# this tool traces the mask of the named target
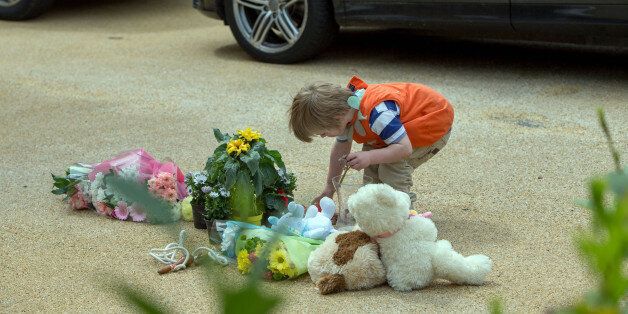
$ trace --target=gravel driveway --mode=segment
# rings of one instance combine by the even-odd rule
[[[306,82],[325,81],[343,84],[355,73],[369,82],[418,81],[436,88],[451,100],[456,110],[455,126],[448,146],[439,155],[416,171],[415,184],[421,210],[432,210],[441,238],[449,239],[462,254],[485,253],[495,260],[488,284],[480,287],[451,286],[441,282],[424,290],[401,294],[387,287],[322,297],[307,277],[295,281],[263,284],[267,291],[284,295],[281,312],[483,312],[492,298],[501,297],[508,312],[540,312],[569,303],[594,285],[571,241],[577,229],[588,225],[588,213],[574,205],[575,200],[585,198],[587,178],[612,169],[611,159],[595,116],[595,108],[604,106],[621,155],[628,159],[628,73],[625,53],[425,38],[402,32],[346,32],[318,59],[294,65],[261,64],[250,59],[236,44],[227,27],[194,11],[188,1],[145,0],[75,1],[61,3],[41,18],[26,22],[0,22],[0,184],[3,188],[0,233],[4,260],[0,280],[0,307],[3,311],[86,312],[132,311],[118,296],[108,291],[106,277],[113,275],[155,296],[163,305],[182,312],[215,311],[219,306],[199,267],[164,276],[157,275],[158,266],[146,252],[176,240],[161,227],[109,220],[88,212],[71,212],[52,194],[50,172],[60,174],[72,161],[97,162],[129,148],[143,147],[160,159],[171,157],[186,171],[201,169],[216,144],[210,132],[215,126],[229,132],[248,126],[259,129],[272,147],[284,153],[286,164],[298,177],[297,199],[305,203],[323,188],[331,139],[319,139],[308,145],[299,142],[288,132],[286,111],[292,96]],[[190,234],[189,247],[206,244],[206,233],[193,229],[192,223],[180,223]],[[235,283],[244,281],[233,266],[224,270]]]

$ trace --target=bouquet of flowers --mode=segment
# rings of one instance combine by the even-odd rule
[[[265,279],[280,280],[295,278],[307,272],[307,261],[310,255],[323,241],[296,236],[281,235],[268,228],[235,221],[226,221],[221,232],[221,249],[225,255],[236,258],[238,271],[243,274],[250,273],[255,262],[263,262]],[[267,250],[265,258],[262,253]],[[275,238],[276,242],[270,242]]]
[[[52,175],[55,189],[51,193],[65,196],[64,200],[68,202],[71,208],[76,210],[85,209],[92,209],[102,215],[121,220],[130,220],[139,222],[147,220],[145,213],[140,206],[127,200],[114,189],[108,186],[107,181],[108,176],[119,176],[123,178],[145,184],[151,193],[167,202],[171,205],[171,218],[174,222],[180,218],[180,202],[187,194],[183,173],[173,162],[160,163],[143,149],[135,149],[121,154],[111,159],[93,165],[78,163],[69,167],[65,176],[58,176]]]
[[[238,220],[245,220],[249,217],[260,217],[266,212],[282,213],[293,198],[292,194],[296,187],[296,179],[294,175],[287,172],[280,153],[266,148],[266,141],[259,132],[247,128],[232,135],[223,133],[218,129],[214,129],[214,135],[219,144],[207,161],[204,171],[192,174],[187,177],[187,182],[194,198],[193,203],[203,203],[206,211],[206,218],[211,219],[225,219],[229,217]]]

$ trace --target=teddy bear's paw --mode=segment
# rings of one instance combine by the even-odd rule
[[[480,285],[484,283],[485,278],[492,269],[492,263],[491,259],[487,256],[479,254],[475,255],[472,255],[465,258],[469,264],[474,270],[474,274],[471,279],[469,283],[471,284]]]
[[[412,287],[409,285],[398,285],[390,284],[390,281],[389,284],[395,291],[404,292],[408,292],[412,291]]]
[[[340,274],[335,274],[331,275],[327,275],[318,280],[316,284],[321,294],[323,295],[340,292],[345,291],[347,288],[346,282],[344,276]]]

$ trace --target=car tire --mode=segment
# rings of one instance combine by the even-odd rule
[[[0,0],[0,19],[13,20],[24,20],[36,17],[40,15],[50,8],[54,1],[55,0]]]
[[[225,5],[226,20],[238,44],[251,56],[256,59],[264,62],[286,64],[302,61],[313,57],[318,54],[332,42],[338,31],[339,27],[334,18],[334,10],[331,1],[325,0],[226,0]],[[258,27],[264,23],[268,24],[266,35],[264,35],[263,27]]]

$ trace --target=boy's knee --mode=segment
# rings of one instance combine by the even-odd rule
[[[405,162],[399,162],[401,163],[381,164],[378,170],[378,175],[381,182],[389,185],[397,190],[402,191],[408,193],[410,190],[413,184],[412,178],[413,168]]]

